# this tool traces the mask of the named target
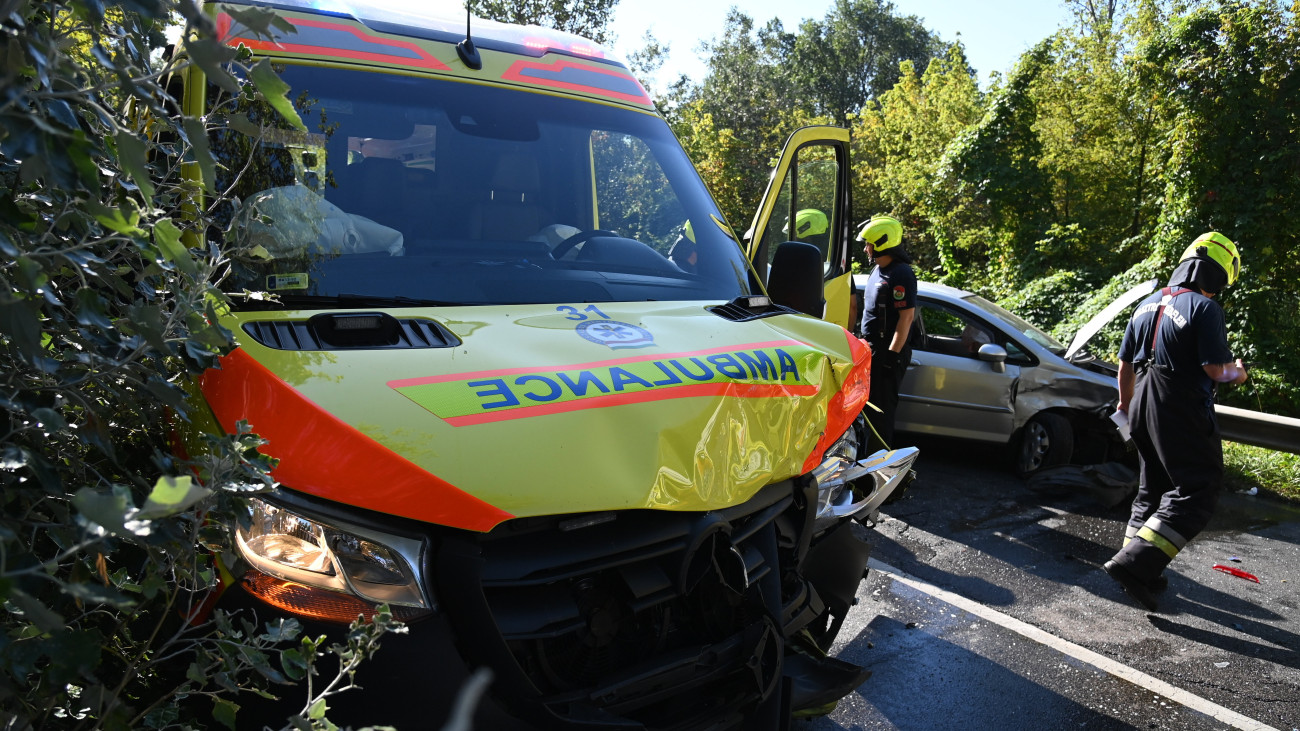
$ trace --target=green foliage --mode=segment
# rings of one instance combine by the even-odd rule
[[[655,102],[656,108],[661,114],[670,119],[677,118],[677,112],[690,97],[692,88],[689,77],[682,75],[668,83],[666,89],[661,89],[656,82],[657,74],[662,67],[670,50],[668,46],[659,41],[651,32],[647,31],[642,38],[644,45],[639,49],[631,52],[626,60],[630,69],[642,84]]]
[[[905,240],[920,272],[941,273],[947,268],[931,229],[930,211],[924,203],[937,182],[940,159],[950,142],[982,116],[981,98],[960,45],[953,45],[945,57],[934,59],[920,78],[911,60],[900,63],[900,81],[880,98],[879,105],[870,105],[852,122],[852,136],[854,167],[854,220],[861,221],[883,211],[898,217],[905,225]],[[865,253],[857,252],[861,264],[866,265]],[[938,210],[941,217],[950,211]]]
[[[1263,1],[1181,11],[1177,4],[1139,3],[1114,33],[1109,19],[1092,25],[1084,35],[1061,34],[1060,63],[1038,84],[1040,138],[1044,140],[1044,166],[1058,191],[1055,218],[1082,232],[1077,243],[1039,241],[1039,253],[1054,267],[1075,268],[1093,283],[1114,276],[1112,284],[1058,329],[1070,330],[1109,302],[1105,299],[1146,278],[1165,279],[1188,241],[1206,230],[1221,230],[1238,242],[1247,266],[1240,281],[1222,295],[1234,352],[1255,363],[1249,388],[1221,388],[1222,401],[1243,407],[1291,415],[1300,414],[1300,390],[1289,375],[1300,371],[1300,355],[1293,346],[1300,336],[1300,255],[1293,233],[1300,222],[1300,139],[1293,132],[1300,127],[1300,33],[1295,4]],[[1104,332],[1102,342],[1114,349],[1122,331],[1122,323]],[[1030,277],[1045,274],[1030,267]]]
[[[1243,444],[1224,442],[1225,486],[1231,490],[1241,491],[1257,487],[1293,501],[1300,501],[1300,455],[1274,451]]]
[[[342,643],[329,643],[325,635],[316,638],[302,637],[298,647],[284,652],[286,669],[294,678],[304,680],[307,687],[306,701],[301,711],[290,722],[290,726],[298,731],[334,731],[337,727],[328,720],[328,698],[355,688],[355,676],[362,663],[379,649],[379,642],[385,633],[406,633],[406,627],[393,619],[389,609],[386,605],[379,608],[372,620],[368,621],[360,617],[351,623]],[[340,666],[335,676],[322,688],[315,683],[318,672],[316,665],[326,650],[337,658]]]
[[[823,21],[805,21],[797,33],[788,33],[777,18],[759,27],[751,17],[733,7],[721,37],[704,45],[708,57],[708,76],[698,88],[689,89],[679,83],[672,89],[671,104],[661,104],[680,138],[731,222],[748,221],[767,183],[770,159],[795,129],[808,124],[843,122],[862,109],[873,95],[890,87],[900,74],[900,61],[926,64],[944,48],[914,17],[897,16],[893,4],[876,0],[839,0]]]
[[[1295,10],[1262,1],[1200,8],[1165,24],[1140,48],[1140,82],[1153,101],[1154,121],[1169,157],[1164,180],[1164,206],[1150,241],[1160,277],[1166,277],[1188,242],[1206,230],[1218,230],[1238,242],[1243,258],[1243,276],[1221,296],[1234,353],[1255,364],[1253,388],[1221,389],[1223,400],[1234,405],[1292,415],[1300,414],[1300,388],[1286,374],[1300,373],[1300,316],[1300,253],[1293,233],[1300,228],[1300,143],[1294,131],[1300,126],[1300,25]]]
[[[1082,290],[1084,297],[1055,324],[1051,326],[1049,332],[1059,339],[1067,340],[1095,315],[1127,291],[1143,282],[1161,278],[1164,274],[1156,257],[1152,256],[1124,272],[1100,283],[1092,280],[1092,284]],[[1114,361],[1127,323],[1127,316],[1119,316],[1089,342],[1089,350],[1103,358]]]
[[[601,43],[610,42],[608,23],[619,0],[479,0],[472,5],[473,13],[481,17],[508,23],[537,25],[573,33]]]
[[[1034,128],[1043,145],[1039,165],[1049,182],[1054,224],[1072,226],[1088,231],[1088,245],[1050,256],[1050,267],[1117,270],[1144,258],[1144,253],[1117,259],[1114,243],[1141,233],[1144,223],[1152,221],[1158,213],[1158,200],[1153,197],[1153,177],[1158,178],[1158,166],[1163,157],[1158,154],[1151,121],[1153,114],[1150,103],[1134,92],[1131,76],[1120,59],[1120,37],[1105,28],[1094,28],[1085,35],[1063,30],[1052,40],[1053,62],[1043,68],[1031,91],[1038,110]]]
[[[1009,189],[1045,185],[1052,191],[1051,222],[1018,264],[1020,281],[1054,277],[1054,270],[1077,271],[1088,282],[1107,282],[1053,327],[1058,337],[1070,333],[1127,288],[1149,278],[1165,281],[1188,242],[1206,230],[1219,230],[1239,243],[1245,265],[1241,280],[1221,295],[1234,352],[1255,364],[1249,386],[1219,389],[1224,403],[1283,414],[1300,414],[1300,388],[1283,374],[1300,372],[1300,355],[1293,346],[1300,337],[1300,258],[1292,233],[1300,223],[1300,141],[1293,132],[1300,126],[1300,39],[1294,7],[1286,11],[1278,2],[1261,1],[1198,7],[1187,12],[1155,2],[1142,2],[1122,24],[1126,37],[1112,34],[1109,21],[1091,25],[1083,35],[1063,33],[1053,42],[1052,62],[1043,66],[1021,111],[1033,108],[1033,126],[1041,145],[1039,178],[1006,172]],[[1102,331],[1093,347],[1097,352],[1114,354],[1123,332],[1123,320]],[[1013,308],[1025,298],[1019,293],[1004,302]]]
[[[789,46],[789,61],[797,94],[791,101],[813,115],[829,117],[841,123],[895,85],[900,77],[900,62],[907,61],[918,67],[926,67],[932,58],[941,56],[944,50],[937,38],[923,26],[917,17],[896,15],[893,3],[882,0],[838,0],[823,21],[806,20]]]
[[[958,45],[932,61],[918,80],[916,60],[940,50],[936,40],[884,2],[839,1],[823,21],[805,21],[796,33],[787,33],[776,20],[759,29],[748,16],[733,10],[722,38],[708,46],[710,75],[699,89],[676,88],[669,119],[730,219],[746,221],[767,182],[768,158],[796,126],[821,114],[844,120],[852,127],[855,220],[885,211],[902,219],[922,277],[978,290],[1066,338],[1120,294],[1143,280],[1167,278],[1187,242],[1206,230],[1219,230],[1238,242],[1245,266],[1241,281],[1222,295],[1234,351],[1253,364],[1251,388],[1222,388],[1225,403],[1290,415],[1300,414],[1300,385],[1286,375],[1300,372],[1300,248],[1294,244],[1300,209],[1300,7],[1293,0],[1187,3],[1178,0],[1070,1],[1078,27],[1063,29],[1026,52],[1010,75],[981,96]],[[1093,351],[1114,355],[1123,331],[1123,318],[1096,336]]]
[[[729,221],[744,221],[754,205],[747,196],[753,191],[753,180],[744,174],[747,167],[738,164],[739,160],[747,154],[747,150],[741,145],[731,130],[718,128],[710,114],[697,103],[690,103],[679,110],[675,117],[674,130],[701,176],[707,184],[720,208]]]
[[[1020,290],[1002,299],[999,304],[1040,328],[1050,328],[1052,324],[1066,321],[1095,288],[1095,284],[1079,273],[1072,271],[1060,271],[1051,275],[1033,280]],[[1072,323],[1074,329],[1062,328],[1052,334],[1061,341],[1068,344],[1075,330],[1084,323]]]
[[[15,6],[0,22],[7,48],[0,127],[0,335],[0,402],[5,426],[0,435],[0,599],[6,608],[0,642],[0,714],[13,728],[91,728],[236,727],[239,693],[263,693],[293,676],[272,650],[299,634],[293,623],[258,629],[250,620],[218,614],[209,619],[204,603],[220,585],[218,556],[230,551],[227,529],[245,494],[269,488],[269,460],[256,450],[263,442],[245,430],[226,436],[195,436],[210,414],[192,399],[185,385],[230,347],[230,334],[215,323],[221,296],[213,284],[226,265],[227,251],[200,244],[212,223],[198,204],[202,190],[214,193],[215,166],[207,149],[209,126],[240,124],[237,120],[184,116],[166,82],[184,73],[189,62],[163,52],[165,23],[184,23],[187,56],[233,93],[262,99],[301,127],[278,79],[266,65],[243,70],[239,80],[221,67],[242,58],[213,39],[212,21],[187,2],[134,3],[118,6],[51,0]],[[262,11],[242,11],[241,23],[264,32],[277,19]],[[357,631],[375,638],[392,628],[377,624]]]
[[[680,110],[673,128],[698,167],[705,171],[703,178],[714,192],[727,220],[743,232],[767,183],[770,158],[801,123],[789,100],[797,97],[785,61],[791,39],[776,19],[755,32],[753,20],[734,8],[729,13],[722,38],[705,46],[710,53],[709,74],[701,88]],[[721,179],[710,178],[709,171],[719,175]]]
[[[998,297],[1015,290],[1031,277],[1026,272],[1040,270],[1034,245],[1051,222],[1050,181],[1039,166],[1044,147],[1035,127],[1038,106],[1030,90],[1051,59],[1049,43],[1042,42],[1024,55],[1004,87],[995,92],[982,119],[955,139],[946,151],[939,170],[940,181],[926,205],[936,214],[932,217],[937,239],[950,247],[944,254],[963,270],[978,265],[986,274],[986,288]],[[972,231],[995,231],[999,234],[973,240],[962,233]]]

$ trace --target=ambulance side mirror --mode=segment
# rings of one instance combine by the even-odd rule
[[[786,241],[778,246],[771,264],[767,287],[769,295],[776,304],[782,305],[818,318],[823,317],[825,306],[823,294],[823,253],[817,246],[795,241]]]

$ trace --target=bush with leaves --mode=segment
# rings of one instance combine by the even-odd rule
[[[213,208],[220,201],[206,140],[211,125],[237,126],[233,120],[183,115],[165,82],[194,61],[221,85],[292,114],[283,85],[266,64],[244,69],[240,82],[221,67],[248,61],[217,41],[211,20],[188,0],[144,0],[116,5],[51,1],[8,4],[0,22],[6,49],[0,100],[0,366],[0,502],[0,596],[4,609],[0,648],[0,720],[7,728],[144,728],[224,726],[234,728],[240,693],[291,693],[305,697],[297,728],[327,727],[325,698],[347,687],[358,663],[374,650],[374,640],[395,627],[383,611],[375,624],[355,625],[347,643],[336,648],[341,674],[332,682],[287,689],[276,684],[312,678],[318,657],[331,650],[290,622],[259,628],[251,617],[208,616],[204,603],[220,580],[214,554],[230,550],[227,529],[246,493],[270,489],[269,464],[252,433],[179,439],[209,415],[187,390],[187,383],[231,346],[231,334],[215,323],[223,299],[215,284],[230,252],[203,244]],[[186,54],[166,53],[165,26],[184,24]],[[240,21],[263,30],[276,21],[269,13],[251,12]]]
[[[1157,100],[1153,112],[1170,157],[1164,192],[1165,203],[1151,246],[1168,271],[1191,240],[1208,229],[1222,231],[1239,244],[1242,257],[1242,277],[1221,295],[1234,354],[1258,364],[1245,388],[1220,389],[1221,398],[1235,406],[1294,416],[1300,415],[1300,388],[1293,375],[1300,371],[1300,249],[1295,244],[1295,232],[1300,225],[1300,143],[1295,132],[1300,126],[1300,23],[1295,2],[1253,0],[1216,7],[1199,7],[1165,25],[1140,50],[1141,81]]]

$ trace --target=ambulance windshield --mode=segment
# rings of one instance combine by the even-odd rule
[[[339,295],[465,304],[547,303],[658,300],[730,300],[748,292],[746,259],[684,152],[660,117],[616,106],[478,84],[338,69],[288,66],[280,73],[309,132],[292,131],[269,109],[208,89],[213,114],[246,119],[267,129],[259,146],[234,131],[217,132],[210,141],[219,164],[221,189],[234,189],[238,202],[222,210],[232,267],[222,286],[229,292],[255,291],[321,303]]]

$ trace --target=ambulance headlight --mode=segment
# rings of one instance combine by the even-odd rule
[[[235,542],[244,559],[260,573],[301,586],[300,594],[310,594],[312,589],[350,595],[374,604],[385,603],[398,607],[430,608],[418,571],[422,547],[422,541],[332,521],[318,520],[258,498],[248,500],[247,526],[242,520],[236,528]]]
[[[814,527],[819,530],[835,522],[839,516],[834,515],[833,507],[842,500],[848,483],[844,476],[846,472],[856,461],[859,448],[858,429],[851,426],[826,452],[821,463],[813,470],[812,475],[817,482],[818,492],[817,520]]]

